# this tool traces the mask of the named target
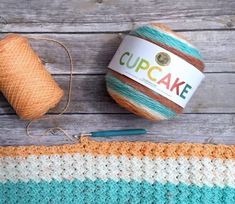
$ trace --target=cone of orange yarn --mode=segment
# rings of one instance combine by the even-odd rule
[[[45,68],[36,54],[31,47],[27,39],[27,38],[14,34],[9,34],[3,38],[0,42],[0,90],[16,112],[21,119],[28,120],[32,120],[37,119],[44,115],[48,110],[56,106],[56,105],[61,99],[63,95],[63,91],[54,80],[50,74]]]
[[[132,112],[142,117],[152,120],[156,121],[173,118],[178,114],[182,113],[184,108],[166,97],[154,91],[140,83],[110,67],[110,65],[106,76],[106,80],[107,88],[108,92],[111,96],[118,104]],[[194,67],[198,71],[203,72],[204,66],[201,56],[197,49],[188,41],[182,36],[176,33],[171,30],[166,26],[162,24],[152,23],[152,24],[141,26],[136,29],[131,31],[128,36],[136,37],[151,43],[160,47],[172,53],[178,57],[182,59]],[[148,52],[148,50],[141,50],[141,52]],[[129,71],[132,67],[129,67]]]

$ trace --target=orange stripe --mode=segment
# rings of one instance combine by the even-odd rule
[[[181,156],[189,157],[194,156],[199,158],[204,157],[226,159],[235,159],[235,145],[231,146],[222,145],[202,144],[192,144],[188,143],[176,144],[170,144],[147,142],[99,142],[91,140],[85,137],[82,137],[80,143],[71,145],[49,146],[32,146],[10,147],[0,147],[0,157],[25,157],[31,155],[51,155],[55,154],[76,153],[84,154],[89,153],[95,155],[115,155],[117,156],[124,155],[128,157],[135,156],[140,158],[146,156],[152,158],[159,157],[166,158],[171,157],[175,158]]]

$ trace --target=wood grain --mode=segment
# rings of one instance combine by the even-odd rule
[[[1,0],[0,9],[0,28],[1,32],[91,32],[124,31],[132,29],[135,25],[139,25],[144,23],[156,21],[166,23],[175,30],[194,29],[233,29],[235,26],[235,12],[234,14],[235,0],[230,0],[223,1],[219,0],[186,0],[176,0],[178,1],[166,0],[162,1],[158,0],[154,0],[150,1],[146,0],[117,0],[69,0],[71,1],[63,0],[40,1],[34,0],[29,1],[21,0]]]
[[[110,140],[143,140],[163,142],[189,142],[235,144],[235,4],[235,0],[196,0],[179,0],[175,1],[169,0],[162,1],[158,0],[118,0],[70,0],[32,1],[18,0],[1,0],[0,7],[0,37],[9,32],[19,32],[29,36],[47,37],[64,42],[71,51],[74,61],[75,71],[72,101],[67,114],[58,119],[52,118],[47,121],[41,121],[33,125],[32,130],[35,135],[50,127],[61,126],[70,134],[100,130],[131,128],[145,128],[151,131],[155,131],[155,135],[110,138]],[[108,65],[122,38],[128,31],[139,25],[156,21],[164,23],[185,36],[200,50],[205,62],[206,78],[186,108],[185,113],[172,120],[155,123],[142,119],[126,111],[113,102],[106,92],[104,76]],[[0,145],[22,145],[39,144],[50,145],[72,143],[58,132],[39,139],[33,139],[26,136],[25,129],[26,122],[19,120],[5,99],[0,94]],[[47,68],[53,75],[63,89],[67,91],[67,86],[69,70],[68,59],[62,48],[55,44],[42,41],[30,41],[33,47]],[[65,97],[58,107],[50,111],[50,117],[60,111],[65,102]],[[108,140],[103,137],[98,140]]]
[[[140,118],[131,114],[75,114],[71,115],[65,115],[58,119],[51,118],[49,121],[41,121],[33,125],[31,131],[32,134],[37,135],[42,134],[45,129],[51,127],[59,126],[65,129],[70,135],[77,134],[82,132],[113,129],[134,128],[145,128],[149,131],[155,131],[154,135],[105,138],[96,138],[99,140],[142,140],[162,142],[183,142],[208,143],[235,144],[235,139],[234,135],[235,129],[235,115],[229,114],[214,114],[210,115],[206,114],[184,114],[172,120],[155,123]],[[0,128],[0,145],[25,145],[36,144],[51,145],[67,143],[73,143],[58,132],[44,137],[31,138],[27,136],[26,137],[25,128],[26,123],[20,120],[15,116],[6,115],[8,116],[0,116],[1,125]]]
[[[231,74],[223,73],[207,73],[205,79],[187,106],[185,110],[186,113],[235,113],[235,73]],[[107,93],[105,85],[105,75],[89,75],[85,76],[77,75],[73,77],[74,81],[73,92],[72,99],[70,107],[68,111],[70,113],[127,113],[127,111],[121,108],[111,99]],[[4,114],[13,113],[13,111],[8,104],[1,96],[0,101],[0,114]],[[68,76],[55,76],[56,81],[60,84],[63,90],[67,90]],[[56,109],[51,112],[58,113],[59,109],[60,111],[65,104],[66,98],[65,96],[60,104]]]
[[[27,35],[25,36],[44,37],[53,38],[65,43],[72,53],[75,67],[74,74],[103,74],[106,72],[106,68],[121,41],[121,38],[119,34],[51,34],[49,35],[41,34],[35,35]],[[235,30],[233,31],[213,31],[181,32],[181,34],[185,36],[200,50],[205,62],[205,72],[235,72]],[[69,74],[68,60],[67,56],[62,48],[61,48],[56,44],[45,41],[31,40],[31,44],[42,60],[50,72],[54,74]]]

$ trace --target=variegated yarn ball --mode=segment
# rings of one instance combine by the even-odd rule
[[[131,112],[144,118],[156,121],[173,118],[178,114],[182,113],[184,108],[175,103],[167,98],[159,94],[145,86],[132,79],[109,68],[108,69],[106,80],[107,90],[110,95],[117,103]],[[176,33],[170,29],[166,26],[162,24],[153,23],[139,27],[136,29],[131,31],[128,35],[137,37],[145,40],[149,42],[153,43],[166,50],[176,55],[185,61],[192,65],[201,72],[203,72],[204,66],[201,55],[195,47],[182,36]]]

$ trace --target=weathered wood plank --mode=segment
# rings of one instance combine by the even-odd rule
[[[207,73],[204,81],[195,94],[185,110],[186,113],[235,113],[235,73],[213,73]],[[74,78],[74,82],[72,99],[70,107],[68,111],[70,113],[128,113],[124,109],[120,108],[116,103],[111,100],[106,91],[104,75],[88,75],[84,76],[80,75],[76,75]],[[5,114],[12,113],[13,111],[2,97],[0,99],[0,114]],[[55,78],[64,90],[67,90],[68,76],[56,76]],[[58,112],[63,107],[65,100],[65,96],[63,100],[60,104],[53,112]]]
[[[215,114],[211,115],[199,114],[188,114],[182,115],[173,120],[165,121],[154,123],[140,118],[131,114],[87,114],[85,115],[65,115],[58,119],[52,118],[48,121],[41,121],[40,123],[36,123],[32,126],[31,133],[36,135],[41,134],[45,129],[50,127],[59,126],[66,130],[70,135],[77,134],[82,132],[113,129],[132,128],[145,128],[150,131],[155,131],[155,135],[121,137],[114,137],[109,140],[142,140],[164,142],[182,142],[205,143],[235,144],[235,114]],[[0,145],[21,145],[38,144],[51,145],[67,143],[71,143],[71,141],[59,133],[52,135],[45,136],[40,139],[32,139],[25,134],[25,122],[21,121],[15,116],[0,116],[1,125],[0,128]],[[98,140],[107,140],[107,138],[98,138]]]
[[[212,0],[180,0],[173,2],[169,0],[162,1],[158,0],[153,1],[143,0],[139,1],[133,0],[82,0],[78,1],[74,0],[70,1],[64,0],[53,0],[44,2],[35,0],[30,1],[20,0],[2,0],[0,6],[0,30],[3,32],[90,32],[122,31],[132,29],[135,24],[140,24],[155,21],[166,23],[174,29],[178,30],[187,29],[230,29],[235,27],[235,2],[231,0],[222,1],[218,0],[210,1]]]
[[[102,74],[106,72],[106,67],[114,54],[121,40],[120,35],[116,34],[59,34],[43,35],[29,35],[34,36],[53,38],[57,39],[65,43],[71,51],[74,61],[75,68],[74,73],[77,74]],[[235,72],[235,31],[201,31],[199,32],[183,32],[182,34],[191,40],[193,44],[195,44],[201,52],[205,62],[206,67],[205,72]],[[54,74],[65,74],[69,73],[68,60],[67,56],[62,48],[58,48],[58,44],[50,43],[46,41],[37,41],[33,40],[31,42],[34,48],[44,62],[49,71]]]

